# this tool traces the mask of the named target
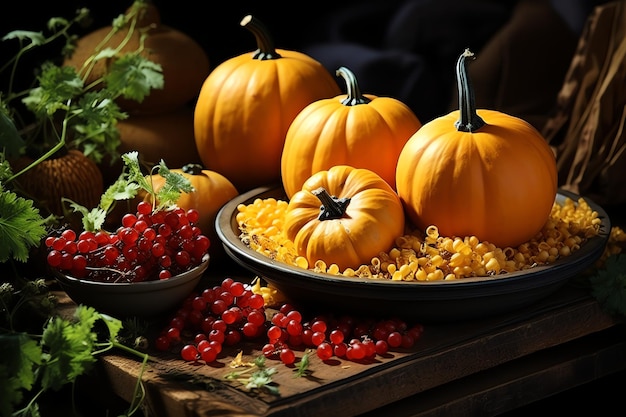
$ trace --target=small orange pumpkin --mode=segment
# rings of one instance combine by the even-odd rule
[[[200,91],[195,108],[194,127],[197,149],[205,167],[223,174],[242,192],[261,185],[280,182],[280,161],[287,130],[295,117],[304,107],[316,100],[338,95],[341,91],[330,73],[317,61],[303,53],[275,48],[273,42],[264,26],[252,16],[246,16],[240,24],[256,35],[258,48],[256,52],[243,54],[227,60],[216,67],[206,79]]]
[[[382,251],[388,251],[404,230],[404,215],[402,203],[390,185],[377,174],[367,169],[341,165],[336,165],[327,170],[318,172],[305,181],[301,190],[295,193],[289,201],[284,220],[283,231],[288,238],[293,241],[298,254],[306,258],[311,267],[320,259],[328,265],[335,264],[342,270],[349,268],[357,268],[363,264],[367,264]]]
[[[398,157],[407,140],[421,127],[421,123],[411,109],[402,102],[390,97],[380,97],[369,94],[362,95],[355,76],[348,68],[342,67],[337,70],[337,74],[345,79],[347,86],[347,94],[314,102],[303,109],[293,121],[287,133],[281,159],[281,172],[283,186],[288,197],[300,189],[305,180],[318,171],[328,169],[335,165],[345,164],[359,168],[367,168],[377,173],[395,189],[396,168]]]
[[[459,110],[428,122],[409,139],[399,157],[396,175],[397,191],[405,206],[408,218],[422,230],[434,224],[441,235],[462,237],[474,235],[501,247],[514,247],[529,240],[540,231],[548,219],[555,200],[557,188],[557,170],[555,156],[548,144],[538,131],[524,120],[493,110],[475,110],[473,89],[467,74],[467,60],[475,55],[466,49],[457,62],[457,77],[459,88]]]
[[[217,213],[224,204],[238,195],[238,191],[228,179],[219,173],[204,169],[200,164],[188,164],[179,169],[170,169],[171,172],[178,173],[189,180],[194,188],[194,192],[181,194],[176,204],[186,210],[193,208],[199,211],[200,217],[197,224],[203,233],[210,239],[212,244],[209,252],[213,257],[221,253],[221,246],[215,228],[215,221]],[[165,185],[165,178],[157,174],[150,177],[155,193]],[[152,202],[151,194],[143,194],[144,201]]]

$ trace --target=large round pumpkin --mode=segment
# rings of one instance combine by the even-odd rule
[[[212,244],[209,252],[214,259],[222,254],[221,245],[215,229],[215,221],[217,213],[224,204],[238,195],[238,191],[228,179],[219,173],[204,169],[200,164],[186,164],[182,168],[170,169],[171,172],[180,174],[189,180],[194,189],[192,193],[182,193],[175,204],[185,210],[194,209],[198,210],[200,217],[197,223],[204,235],[208,236]],[[152,175],[150,179],[155,193],[165,185],[165,179],[160,174]],[[152,202],[151,195],[143,193],[141,197],[146,201]]]
[[[557,188],[557,173],[555,156],[545,140],[537,130],[524,120],[493,110],[475,110],[473,89],[467,75],[467,60],[474,55],[466,50],[460,57],[457,64],[457,75],[459,87],[459,110],[429,121],[409,139],[399,157],[396,178],[397,191],[405,206],[409,219],[422,230],[431,225],[437,226],[441,235],[462,237],[473,235],[502,247],[516,246],[528,240],[541,230],[548,218],[555,200]]]
[[[359,168],[366,168],[377,173],[395,189],[395,177],[398,157],[407,140],[421,127],[421,123],[411,109],[400,101],[390,97],[380,97],[370,94],[361,94],[355,75],[348,68],[342,67],[337,70],[337,74],[345,79],[347,87],[346,94],[331,98],[318,100],[305,107],[294,119],[287,133],[281,159],[281,173],[283,186],[288,197],[300,190],[305,180],[318,171],[326,170],[335,165],[345,164]]]
[[[304,107],[316,100],[335,96],[341,93],[337,83],[328,71],[317,61],[305,54],[295,51],[276,49],[266,29],[257,19],[247,15],[240,23],[256,36],[258,48],[256,52],[243,54],[227,60],[216,67],[206,79],[200,91],[196,105],[194,119],[194,130],[198,152],[206,168],[222,173],[242,192],[261,185],[278,182],[280,178],[280,160],[287,130],[295,117]]]
[[[289,201],[284,220],[283,231],[288,238],[293,241],[299,255],[305,257],[311,267],[318,260],[324,261],[327,265],[336,264],[342,270],[370,263],[372,258],[391,248],[397,237],[403,234],[405,220],[402,203],[393,189],[377,174],[367,169],[341,165],[337,165],[327,170],[318,172],[305,181],[301,190],[295,193]]]
[[[96,49],[101,50],[105,48],[120,48],[117,56],[140,49],[143,32],[146,34],[141,55],[153,62],[161,65],[164,82],[163,89],[152,89],[147,97],[141,102],[123,99],[116,100],[122,109],[131,113],[159,113],[173,110],[196,99],[199,90],[210,70],[208,55],[196,41],[184,33],[161,23],[160,13],[152,2],[136,2],[127,11],[127,15],[139,13],[136,27],[129,38],[129,25],[125,26],[106,39],[113,26],[102,27],[80,38],[72,55],[64,61],[64,65],[73,66],[83,75],[84,65]],[[97,61],[86,78],[85,83],[88,84],[104,75],[115,58],[108,58]]]

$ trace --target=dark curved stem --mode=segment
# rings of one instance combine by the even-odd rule
[[[341,67],[336,70],[336,75],[343,77],[346,82],[347,90],[347,97],[341,103],[347,106],[352,106],[362,104],[368,104],[371,100],[363,95],[360,90],[356,77],[352,71],[345,67]]]
[[[475,55],[467,48],[461,55],[457,61],[456,70],[457,82],[459,98],[459,106],[460,116],[455,125],[458,131],[471,132],[476,131],[486,124],[482,118],[477,113],[475,101],[475,97],[472,84],[467,71],[467,59],[474,59]]]
[[[273,40],[264,24],[259,20],[251,15],[246,15],[239,24],[252,32],[256,39],[258,49],[254,52],[253,59],[264,60],[276,59],[281,58],[280,54],[276,52]]]
[[[331,196],[325,188],[321,187],[311,192],[318,198],[322,204],[320,208],[320,213],[318,217],[319,220],[329,220],[341,218],[345,213],[346,209],[350,202],[350,198],[345,198],[339,199],[335,196]]]

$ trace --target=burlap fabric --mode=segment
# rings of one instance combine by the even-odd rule
[[[541,131],[556,153],[561,187],[586,197],[622,216],[626,201],[626,13],[626,1],[617,1],[598,6],[589,17],[557,99],[556,113],[549,119]]]

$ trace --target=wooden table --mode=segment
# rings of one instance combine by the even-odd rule
[[[550,296],[528,308],[498,317],[450,324],[426,325],[423,335],[413,349],[377,359],[375,363],[362,364],[341,360],[323,363],[312,353],[309,376],[294,378],[294,370],[276,362],[277,374],[273,376],[279,387],[280,396],[247,392],[241,385],[225,380],[234,351],[229,352],[231,356],[219,358],[218,365],[185,363],[174,354],[153,352],[156,361],[150,363],[143,379],[147,393],[143,413],[148,417],[219,416],[372,416],[381,415],[406,416],[497,415],[621,370],[626,369],[626,336],[623,323],[606,315],[596,301],[580,289],[567,285]],[[141,364],[135,359],[118,353],[101,357],[101,371],[108,381],[104,384],[126,401],[130,401]],[[244,345],[244,358],[250,361],[259,354],[260,346]]]

